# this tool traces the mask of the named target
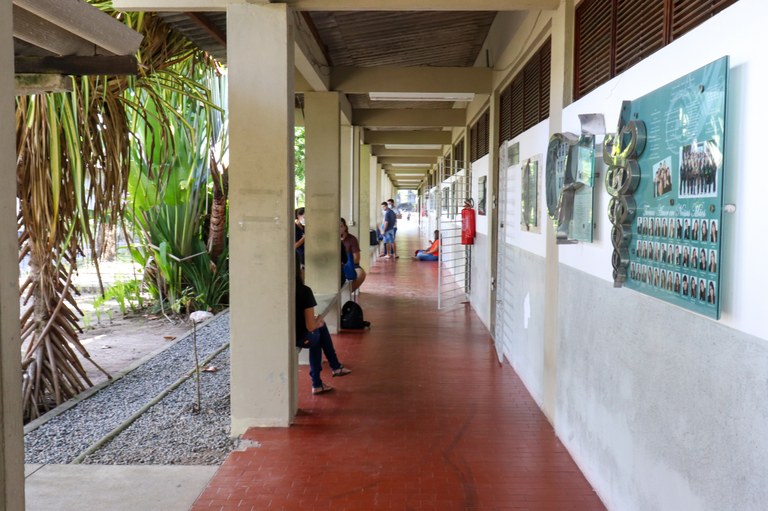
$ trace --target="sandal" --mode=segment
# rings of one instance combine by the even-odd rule
[[[312,390],[312,394],[314,395],[323,393],[334,390],[332,386],[323,383],[321,387],[313,387]]]
[[[351,370],[343,366],[339,367],[341,368],[332,371],[332,376],[335,377],[339,376],[338,377],[347,375],[351,373]]]

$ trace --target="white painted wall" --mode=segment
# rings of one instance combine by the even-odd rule
[[[768,33],[765,22],[768,18],[768,3],[757,0],[742,0],[683,37],[564,109],[562,122],[564,131],[580,132],[578,113],[604,113],[609,131],[615,131],[622,100],[640,97],[724,55],[730,55],[730,78],[728,94],[727,115],[725,186],[726,203],[735,203],[738,209],[734,215],[725,215],[723,222],[723,259],[721,293],[722,323],[768,340],[768,322],[764,321],[765,306],[761,298],[762,287],[768,284],[768,268],[763,259],[768,244],[760,234],[764,229],[763,211],[768,183],[768,174],[765,170],[765,116],[768,111],[768,96],[764,87],[768,80],[768,61],[764,50],[768,45]],[[612,280],[610,260],[612,248],[609,237],[610,224],[604,219],[608,198],[600,178],[598,185],[595,211],[601,214],[597,228],[595,243],[564,246],[560,249],[560,262],[606,280]],[[633,292],[624,289],[622,297]]]
[[[768,377],[768,332],[762,291],[768,284],[768,270],[763,257],[767,245],[761,233],[768,174],[764,170],[763,118],[768,109],[764,83],[768,83],[767,32],[768,3],[757,0],[743,0],[563,110],[563,129],[579,133],[578,113],[604,112],[609,130],[614,130],[622,100],[640,97],[683,75],[725,55],[731,55],[729,87],[725,178],[726,202],[737,204],[737,212],[723,219],[722,319],[718,322],[630,290],[612,288],[607,197],[601,179],[596,189],[597,230],[595,243],[560,247],[559,311],[557,357],[557,403],[554,429],[610,509],[622,510],[765,510],[768,494],[768,412],[765,388]]]

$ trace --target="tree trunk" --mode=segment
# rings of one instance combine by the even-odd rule
[[[213,198],[211,209],[207,250],[212,260],[215,264],[226,246],[227,218],[227,194],[228,188],[226,168],[221,173],[217,169],[218,166],[212,158],[213,188]]]

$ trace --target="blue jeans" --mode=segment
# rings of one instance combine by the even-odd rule
[[[386,231],[385,231],[383,236],[383,240],[385,244],[389,244],[394,243],[394,238],[395,236],[394,229],[390,229]]]
[[[423,250],[419,250],[416,255],[417,258],[421,261],[438,261],[438,256],[431,254],[425,253],[427,252]]]
[[[332,370],[337,370],[341,368],[341,364],[337,358],[330,333],[326,325],[325,325],[313,331],[308,334],[309,348],[310,375],[313,388],[322,387],[323,383],[320,376],[322,369],[322,354],[324,353]]]

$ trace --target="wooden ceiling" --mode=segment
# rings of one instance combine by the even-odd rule
[[[496,12],[405,12],[374,11],[370,12],[311,12],[310,16],[334,66],[425,66],[468,67],[473,65],[495,16]]]

